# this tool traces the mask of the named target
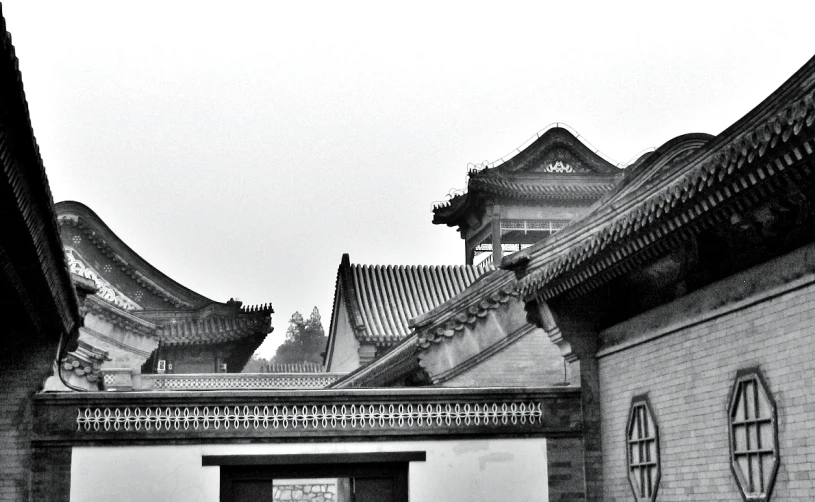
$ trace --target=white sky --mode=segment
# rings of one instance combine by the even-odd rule
[[[610,2],[450,3],[324,2],[110,2],[9,0],[2,7],[19,56],[32,119],[56,201],[70,199],[86,203],[132,248],[173,279],[217,301],[238,297],[246,303],[273,302],[275,331],[260,350],[267,357],[282,340],[291,314],[318,306],[328,329],[336,270],[344,251],[354,262],[380,264],[463,264],[464,246],[454,229],[431,225],[431,203],[465,184],[466,163],[501,158],[550,122],[566,122],[611,158],[624,163],[643,150],[687,132],[718,133],[760,102],[812,56],[815,43],[810,28],[815,2]]]

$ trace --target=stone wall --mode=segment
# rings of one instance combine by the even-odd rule
[[[320,480],[275,480],[273,498],[275,502],[294,502],[298,501],[321,502],[328,502],[337,500],[337,479],[322,479]]]
[[[742,496],[730,469],[728,399],[738,369],[759,367],[777,404],[780,464],[771,500],[815,501],[815,421],[815,393],[815,275],[795,275],[801,268],[799,252],[797,263],[789,257],[772,268],[758,267],[628,321],[610,330],[614,343],[599,352],[603,446],[604,500],[609,501],[632,501],[632,491],[627,478],[626,427],[633,395],[647,394],[658,427],[661,470],[658,500],[685,501],[695,500],[742,501]],[[745,291],[744,296],[733,301],[734,292]],[[815,253],[804,259],[811,262]],[[693,308],[705,304],[707,309]],[[778,277],[787,282],[779,285]]]

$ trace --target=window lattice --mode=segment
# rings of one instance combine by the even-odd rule
[[[632,401],[627,430],[627,454],[629,479],[636,501],[647,501],[651,502],[655,500],[660,474],[658,438],[658,429],[646,397],[638,396]]]
[[[548,234],[553,234],[565,227],[568,222],[567,220],[500,220],[501,231],[523,231],[524,233],[533,232],[542,232]]]
[[[752,369],[738,373],[734,384],[729,403],[731,467],[746,500],[768,501],[778,466],[777,424],[775,404],[758,370]]]

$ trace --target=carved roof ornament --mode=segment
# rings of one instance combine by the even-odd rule
[[[551,173],[574,173],[575,171],[570,164],[558,160],[545,166],[544,172]]]
[[[98,273],[90,267],[82,262],[77,252],[70,247],[66,247],[65,250],[66,259],[71,272],[85,278],[92,280],[96,286],[97,290],[95,295],[116,305],[116,306],[125,310],[142,310],[141,306],[120,292],[109,283]]]

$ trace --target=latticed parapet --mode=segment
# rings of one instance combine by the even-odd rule
[[[144,374],[134,376],[136,390],[189,391],[212,390],[270,390],[293,389],[319,389],[327,387],[345,375],[340,373],[331,373],[317,372],[315,373],[231,373],[202,374]],[[105,388],[119,388],[119,374],[111,373],[109,378],[105,376]]]
[[[283,439],[362,437],[471,436],[518,434],[548,436],[580,436],[580,389],[491,389],[402,389],[274,392],[270,393],[226,393],[222,392],[182,393],[88,393],[68,395],[41,395],[36,398],[37,415],[42,418],[36,423],[35,440],[43,442],[131,441],[149,442],[153,441],[219,439],[235,438],[273,441]]]

